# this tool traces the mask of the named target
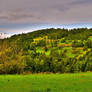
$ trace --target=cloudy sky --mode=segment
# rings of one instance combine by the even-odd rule
[[[35,29],[43,28],[48,27],[57,27],[57,26],[62,28],[63,27],[77,27],[81,25],[81,26],[86,27],[91,27],[92,25],[92,0],[0,0],[0,32],[11,33],[9,34],[15,33],[31,31]]]

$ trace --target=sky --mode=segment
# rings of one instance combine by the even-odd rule
[[[0,0],[0,32],[11,34],[26,32],[27,32],[39,29],[45,28],[56,27],[66,28],[83,27],[92,27],[92,0]]]

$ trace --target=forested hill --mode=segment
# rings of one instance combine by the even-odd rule
[[[47,72],[51,72],[55,73],[60,72],[58,73],[72,72],[70,73],[79,72],[92,71],[92,29],[83,28],[79,29],[74,29],[70,30],[64,29],[55,29],[51,28],[53,29],[46,29],[35,31],[30,33],[24,34],[15,35],[9,38],[0,40],[0,74],[12,74],[28,72],[32,73]]]

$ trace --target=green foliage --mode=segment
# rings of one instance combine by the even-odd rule
[[[92,71],[92,33],[92,29],[87,29],[85,28],[68,30],[66,29],[55,29],[51,28],[53,29],[47,29],[35,31],[30,33],[24,34],[15,35],[9,38],[0,40],[0,74],[17,74],[27,72],[37,73],[42,72],[51,72],[55,73],[59,72],[60,73],[79,72]]]

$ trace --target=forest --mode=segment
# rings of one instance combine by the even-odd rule
[[[66,29],[62,29],[58,28],[56,29],[53,28],[49,29],[45,29],[39,30],[32,32],[15,35],[14,35],[9,38],[4,39],[0,39],[0,74],[14,74],[33,73],[46,73],[44,72],[51,73],[70,73],[83,72],[92,71],[92,29],[82,28],[72,29],[70,30]]]

